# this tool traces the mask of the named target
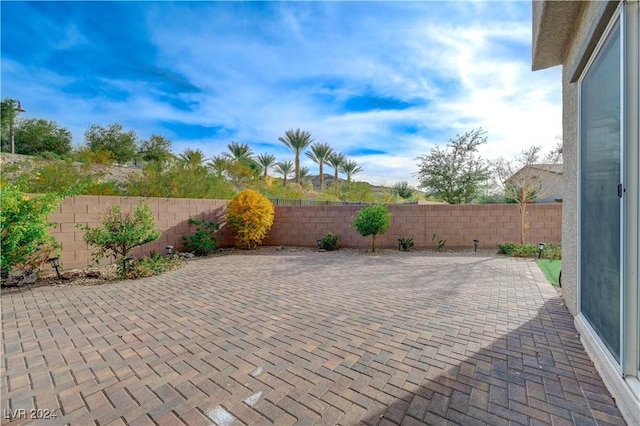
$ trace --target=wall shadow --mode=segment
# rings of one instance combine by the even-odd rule
[[[407,424],[456,424],[465,425],[484,424],[497,425],[524,424],[626,424],[621,414],[581,343],[572,317],[558,296],[546,302],[534,319],[494,339],[490,339],[499,328],[501,315],[496,311],[495,320],[469,324],[475,331],[469,335],[462,335],[453,328],[446,330],[444,335],[429,341],[407,341],[402,343],[412,346],[414,356],[410,351],[402,362],[407,374],[402,383],[392,377],[385,385],[367,387],[363,390],[361,403],[368,412],[360,421],[370,425]],[[486,342],[478,351],[469,350],[480,341]],[[513,309],[525,309],[521,306]]]

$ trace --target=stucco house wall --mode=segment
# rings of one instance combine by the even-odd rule
[[[576,319],[576,326],[587,350],[629,424],[638,424],[640,417],[640,331],[638,261],[638,235],[640,224],[638,218],[640,185],[638,135],[638,45],[640,37],[638,30],[639,15],[638,0],[630,0],[622,7],[620,1],[582,1],[578,2],[534,1],[533,6],[533,71],[562,64],[563,134],[563,168],[564,184],[562,228],[563,254],[562,284],[566,305]],[[624,106],[622,116],[624,132],[623,162],[625,174],[622,178],[625,190],[622,209],[623,215],[621,304],[623,308],[621,318],[622,359],[617,365],[580,316],[579,250],[580,154],[580,78],[597,49],[609,23],[617,16],[621,16],[622,51],[626,78],[623,82]]]

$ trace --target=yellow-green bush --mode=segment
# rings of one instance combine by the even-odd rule
[[[274,218],[274,208],[271,202],[264,196],[256,191],[248,189],[243,191],[234,197],[230,202],[227,208],[227,223],[230,228],[237,232],[237,236],[236,245],[241,248],[252,249],[261,244],[267,233],[271,228]]]
[[[38,270],[46,260],[54,254],[60,246],[50,234],[48,229],[54,224],[47,219],[48,215],[55,211],[62,199],[61,195],[53,193],[30,197],[24,193],[20,187],[12,184],[3,184],[0,188],[0,268],[4,274],[9,274],[14,267],[28,273]]]

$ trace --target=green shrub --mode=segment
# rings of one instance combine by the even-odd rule
[[[357,216],[354,221],[354,226],[363,237],[371,235],[372,237],[372,251],[375,251],[375,239],[378,234],[384,234],[390,227],[392,215],[388,210],[386,206],[381,204],[376,205],[359,210]]]
[[[28,273],[39,269],[42,265],[60,246],[49,233],[49,228],[55,224],[47,220],[47,216],[57,208],[62,198],[59,194],[51,193],[38,196],[32,198],[23,193],[19,186],[11,184],[4,184],[0,190],[0,268],[4,275],[8,275],[14,267],[21,269]]]
[[[205,255],[212,253],[218,246],[217,241],[214,234],[219,230],[220,226],[217,222],[189,218],[189,224],[195,225],[196,229],[194,234],[189,236],[183,236],[182,238],[185,243],[186,248],[194,254]]]
[[[230,202],[227,207],[227,223],[230,228],[237,232],[237,239],[236,243],[239,248],[253,249],[262,242],[273,223],[274,217],[274,208],[272,204],[266,197],[254,190],[247,189],[235,196]]]
[[[512,252],[512,256],[517,257],[537,257],[539,252],[537,245],[531,244],[517,244]]]
[[[400,245],[404,251],[407,251],[414,246],[414,241],[410,238],[401,238],[398,240]]]
[[[101,215],[102,221],[101,226],[94,228],[80,224],[76,226],[86,232],[83,238],[86,243],[97,248],[93,254],[93,259],[97,262],[106,255],[112,255],[117,261],[121,260],[124,266],[125,259],[133,248],[158,240],[161,233],[155,228],[155,220],[148,204],[140,203],[134,208],[133,213],[122,212],[120,205],[113,206]]]
[[[500,244],[496,245],[499,253],[514,257],[538,257],[540,253],[538,245],[530,244],[518,244],[511,242]],[[556,245],[548,242],[542,252],[542,258],[551,259],[561,259],[561,243]]]
[[[510,256],[511,256],[513,252],[516,245],[517,244],[510,242],[506,242],[508,243],[498,244],[497,243],[498,253],[503,254]]]
[[[91,175],[87,169],[80,170],[73,165],[70,161],[59,161],[54,160],[46,162],[32,172],[23,174],[18,179],[20,186],[26,191],[32,193],[45,193],[56,192],[63,188],[70,195],[74,195],[83,193],[87,187],[97,181],[98,177]]]
[[[170,257],[162,257],[159,253],[155,253],[151,256],[135,260],[131,266],[126,268],[124,271],[119,271],[120,275],[130,279],[134,279],[148,277],[161,274],[181,267],[184,263],[184,261],[178,257],[174,256]]]
[[[339,237],[335,234],[330,232],[323,237],[320,244],[320,248],[328,251],[332,251],[337,249],[338,247],[338,243]]]
[[[442,239],[438,238],[437,234],[434,233],[432,236],[432,242],[436,243],[437,250],[439,251],[444,249],[446,244],[447,239]]]
[[[555,244],[551,243],[547,243],[545,247],[542,252],[542,258],[546,259],[557,260],[562,259],[562,243]]]

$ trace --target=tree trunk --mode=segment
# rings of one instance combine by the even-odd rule
[[[521,236],[520,234],[521,240],[521,244],[525,244],[525,240],[526,218],[526,210],[527,200],[525,196],[525,190],[523,185],[520,189],[521,194],[520,195],[520,214]]]
[[[376,235],[373,235],[372,242],[372,252],[375,252],[375,243]]]

